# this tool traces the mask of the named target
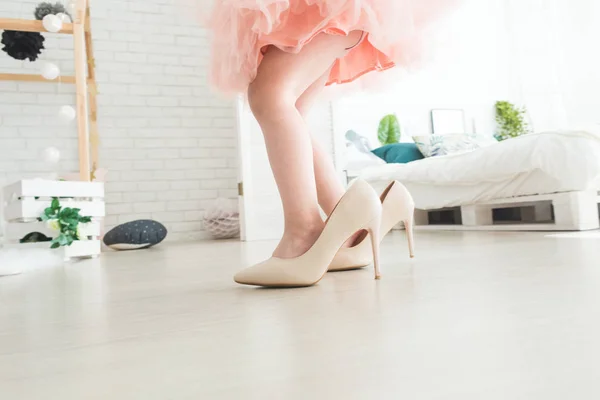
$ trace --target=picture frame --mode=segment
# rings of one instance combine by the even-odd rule
[[[465,111],[461,109],[433,109],[431,113],[432,133],[436,135],[455,134],[462,134],[466,133]]]

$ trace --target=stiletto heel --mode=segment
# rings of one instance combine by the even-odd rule
[[[235,275],[234,280],[241,284],[270,287],[301,287],[314,285],[321,280],[338,251],[349,238],[357,231],[366,230],[371,232],[372,236],[378,238],[381,215],[381,202],[373,188],[363,180],[357,180],[340,200],[326,222],[325,226],[318,239],[307,252],[295,258],[285,259],[274,257],[244,270]],[[378,260],[377,247],[373,248]],[[374,245],[378,247],[378,239]]]
[[[400,183],[396,181],[392,181],[383,192],[380,198],[382,206],[382,212],[380,228],[376,235],[370,234],[371,240],[376,237],[379,242],[396,225],[403,220],[407,228],[407,232],[409,243],[409,250],[411,258],[414,257],[414,248],[413,225],[415,205],[412,197],[406,188]],[[378,259],[371,251],[371,247],[365,237],[360,237],[352,247],[346,247],[340,249],[329,267],[329,271],[342,271],[365,267],[375,261],[376,257],[378,265]]]
[[[380,251],[380,241],[379,234],[381,222],[381,218],[380,217],[374,220],[373,219],[371,226],[366,230],[368,231],[371,243],[373,259],[374,268],[375,276],[375,280],[379,280],[381,277],[380,265],[379,261]]]
[[[409,250],[410,258],[414,258],[415,257],[414,248],[414,219],[411,218],[410,220],[404,221],[407,237]]]

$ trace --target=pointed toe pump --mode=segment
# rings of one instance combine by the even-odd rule
[[[240,284],[267,287],[304,287],[313,285],[321,280],[338,251],[343,245],[355,232],[363,230],[369,233],[371,240],[370,260],[374,260],[376,280],[380,277],[379,268],[379,236],[381,216],[381,201],[371,186],[363,180],[357,180],[347,191],[329,217],[321,234],[317,240],[307,252],[295,258],[285,259],[273,257],[263,262],[248,268],[235,275],[234,280]]]
[[[400,222],[404,222],[408,239],[408,244],[410,257],[414,258],[414,246],[413,225],[415,204],[412,197],[404,185],[397,181],[394,181],[389,184],[380,197],[380,201],[382,204],[382,211],[381,224],[379,232],[379,238],[381,239],[390,232],[393,227]],[[337,253],[329,268],[329,271],[341,271],[357,269],[370,265],[373,261],[370,243],[365,234],[359,236],[352,247],[344,247]]]

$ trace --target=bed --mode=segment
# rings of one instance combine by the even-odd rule
[[[392,178],[405,184],[412,194],[418,210],[436,210],[460,207],[463,213],[461,226],[488,227],[493,225],[492,210],[513,205],[531,205],[542,202],[552,205],[553,220],[551,224],[531,226],[518,226],[519,229],[552,230],[581,230],[598,228],[598,208],[600,181],[600,134],[583,131],[557,131],[527,135],[502,142],[467,153],[429,158],[406,164],[389,164],[368,168],[359,174],[380,189]],[[501,229],[507,229],[506,225],[496,226]]]

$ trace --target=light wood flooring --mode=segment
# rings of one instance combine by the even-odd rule
[[[372,269],[328,274],[317,286],[303,289],[271,290],[237,286],[232,280],[233,272],[268,255],[275,243],[210,242],[162,246],[151,250],[104,254],[100,259],[71,264],[62,268],[0,278],[0,400],[141,399],[330,399],[585,400],[600,399],[600,239],[546,237],[542,233],[417,232],[417,259],[409,260],[403,231],[394,233],[385,239],[382,249],[383,280],[374,281]]]

